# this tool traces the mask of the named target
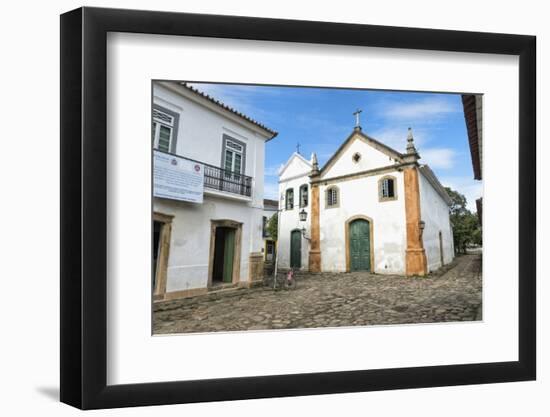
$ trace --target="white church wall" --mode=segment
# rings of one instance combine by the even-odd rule
[[[372,218],[373,236],[372,243],[374,250],[374,261],[373,268],[375,273],[388,274],[405,274],[406,231],[403,176],[401,172],[390,173],[397,178],[397,200],[379,202],[378,181],[383,175],[372,176],[338,183],[340,201],[338,208],[326,208],[325,192],[328,186],[320,186],[321,209],[320,214],[322,271],[346,272],[346,244],[345,235],[346,221],[354,216],[361,215]]]
[[[330,178],[362,171],[393,165],[396,162],[386,154],[376,149],[359,136],[356,135],[346,146],[342,153],[334,163],[322,174],[322,178]],[[355,153],[359,153],[361,157],[358,162],[354,162],[352,158]]]
[[[305,228],[308,232],[306,236],[309,237],[311,214],[311,191],[309,181],[309,175],[311,168],[297,157],[293,157],[281,177],[279,185],[280,207],[282,210],[280,214],[279,224],[278,247],[278,267],[284,269],[290,268],[290,237],[292,230]],[[308,270],[309,241],[302,236],[301,245],[301,263],[302,269]],[[308,184],[308,203],[307,207],[299,208],[299,189],[303,184]],[[286,190],[290,188],[294,188],[294,208],[291,210],[286,210],[285,202]],[[308,215],[305,223],[299,221],[299,213],[303,208]],[[285,177],[290,179],[284,180]]]
[[[242,223],[241,259],[240,270],[240,281],[248,281],[248,266],[250,252],[261,252],[263,246],[262,231],[262,210],[258,208],[246,208],[240,202],[209,196],[205,196],[203,204],[198,204],[154,198],[154,211],[174,216],[172,223],[172,229],[167,274],[167,292],[206,287],[208,282],[208,269],[211,229],[211,220],[218,220],[227,219]]]
[[[449,215],[449,207],[440,195],[428,181],[422,173],[419,173],[420,200],[421,206],[421,218],[425,223],[425,227],[423,233],[423,242],[427,257],[428,271],[430,272],[442,267],[441,263],[439,233],[441,231],[442,235],[443,249],[443,263],[446,264],[452,261],[454,257],[453,238]]]

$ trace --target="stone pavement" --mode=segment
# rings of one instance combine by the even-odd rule
[[[481,320],[482,285],[481,268],[481,254],[469,254],[457,257],[452,264],[427,277],[410,277],[381,275],[362,272],[336,274],[332,273],[304,274],[299,275],[296,289],[275,291],[267,288],[244,289],[186,299],[155,303],[153,316],[154,334],[201,332],[351,326],[464,321]]]

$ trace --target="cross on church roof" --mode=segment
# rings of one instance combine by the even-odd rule
[[[296,151],[299,155],[300,153],[300,144],[301,143],[297,142],[296,147]]]
[[[361,129],[360,122],[360,113],[362,113],[362,110],[358,108],[353,114],[355,117],[356,118],[355,129],[359,130]]]

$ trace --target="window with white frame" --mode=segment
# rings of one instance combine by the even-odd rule
[[[391,176],[387,176],[379,179],[379,197],[380,201],[386,201],[393,200],[397,199],[395,177]]]
[[[226,177],[230,176],[239,177],[239,174],[243,174],[245,169],[245,145],[241,142],[235,140],[227,136],[224,136],[224,144],[223,167],[225,171]]]
[[[326,191],[326,206],[327,208],[338,207],[339,205],[339,191],[337,187],[335,186],[331,186],[333,187],[329,187]]]
[[[294,190],[291,188],[286,190],[286,197],[285,206],[286,210],[292,210],[294,207]]]
[[[168,113],[157,108],[153,108],[152,136],[154,149],[156,149],[165,152],[171,152],[176,139],[175,137],[176,131],[176,117]]]
[[[308,205],[308,186],[307,184],[303,184],[299,189],[300,193],[300,198],[299,203],[300,207],[307,207]]]

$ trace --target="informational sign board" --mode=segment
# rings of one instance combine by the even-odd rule
[[[157,151],[154,151],[153,171],[154,181],[154,196],[168,199],[198,203],[203,203],[204,177],[204,167],[202,164],[169,154]]]

